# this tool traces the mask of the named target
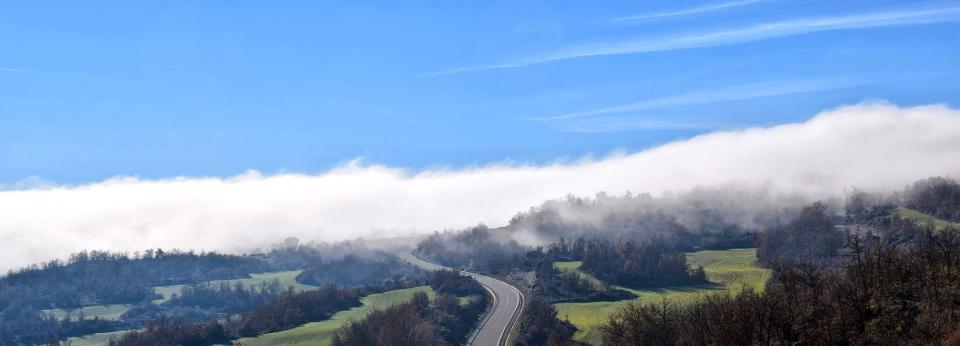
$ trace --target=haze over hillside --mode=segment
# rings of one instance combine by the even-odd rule
[[[85,249],[133,250],[148,247],[236,250],[264,246],[286,236],[322,241],[420,234],[483,223],[502,226],[512,215],[546,200],[570,194],[590,197],[601,190],[611,194],[683,192],[697,187],[725,188],[812,199],[835,197],[851,187],[888,191],[901,188],[920,178],[938,175],[960,175],[960,111],[941,105],[902,107],[882,102],[867,102],[823,111],[804,122],[774,126],[722,131],[662,145],[634,153],[621,153],[542,165],[493,163],[480,167],[415,171],[358,160],[323,173],[263,175],[253,170],[230,178],[182,177],[154,180],[120,177],[89,185],[46,185],[0,191],[0,210],[5,211],[0,229],[0,241],[8,245],[0,255],[2,271]]]

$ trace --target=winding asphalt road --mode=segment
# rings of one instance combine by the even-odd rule
[[[509,345],[509,336],[514,324],[516,323],[524,303],[522,294],[518,289],[500,280],[475,273],[460,271],[461,273],[471,276],[487,289],[493,297],[491,308],[485,315],[478,328],[473,332],[468,340],[468,345],[476,345],[480,346]],[[406,260],[420,267],[429,270],[452,269],[424,261],[408,253],[400,256]]]

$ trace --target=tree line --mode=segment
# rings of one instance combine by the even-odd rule
[[[400,280],[421,275],[421,270],[411,264],[404,262],[395,256],[360,256],[352,254],[348,254],[340,258],[332,259],[321,259],[310,264],[295,278],[298,282],[311,285],[321,285],[327,283],[334,283],[347,286],[360,286],[380,283],[385,280]]]
[[[0,278],[0,310],[14,302],[27,303],[39,309],[78,307],[110,303],[133,303],[154,298],[153,286],[194,283],[209,280],[231,279],[245,277],[250,273],[263,271],[266,267],[263,262],[252,258],[214,253],[196,253],[192,251],[167,251],[150,249],[140,254],[119,253],[103,251],[84,251],[71,255],[67,261],[55,260],[13,271]]]
[[[455,271],[439,270],[428,274],[427,281],[436,293],[432,302],[424,292],[418,292],[407,302],[371,312],[362,320],[349,322],[334,333],[332,344],[336,346],[387,346],[400,345],[423,346],[460,345],[464,343],[489,303],[489,298],[486,292],[478,282]],[[467,304],[462,304],[458,296],[468,296]]]
[[[205,283],[186,286],[182,288],[179,293],[174,293],[170,299],[158,305],[152,302],[143,302],[131,308],[120,316],[121,324],[128,328],[136,328],[147,325],[150,321],[164,319],[179,319],[191,321],[197,321],[221,319],[240,312],[246,311],[281,295],[284,291],[278,280],[245,286],[238,282],[232,285],[225,282],[214,284]]]
[[[960,222],[960,183],[948,177],[932,177],[925,180],[918,181],[908,188],[905,193],[905,206],[948,221]]]
[[[691,270],[687,263],[685,254],[657,241],[651,241],[635,244],[631,241],[621,241],[615,246],[607,241],[596,240],[588,242],[580,269],[591,274],[601,280],[635,288],[676,286],[708,283],[702,266]]]
[[[241,313],[236,317],[228,316],[222,320],[211,320],[195,322],[180,317],[164,318],[149,321],[143,330],[126,333],[109,341],[111,346],[158,345],[210,345],[228,342],[233,339],[252,336],[289,329],[309,322],[327,319],[336,312],[360,305],[361,290],[354,288],[344,288],[333,285],[328,285],[319,289],[297,292],[291,286],[277,297]]]

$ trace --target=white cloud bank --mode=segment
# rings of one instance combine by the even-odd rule
[[[934,175],[960,174],[960,110],[938,105],[904,108],[882,103],[867,103],[826,111],[805,122],[771,127],[713,133],[635,153],[576,163],[541,166],[491,166],[472,169],[410,172],[385,166],[352,164],[318,175],[283,174],[271,176],[250,173],[231,178],[181,178],[166,180],[115,179],[85,186],[43,188],[0,192],[0,270],[63,256],[82,249],[142,249],[151,247],[231,250],[276,242],[289,235],[306,240],[339,240],[362,236],[382,236],[431,232],[438,229],[463,227],[481,222],[499,226],[517,212],[548,199],[568,194],[591,195],[602,189],[608,193],[682,191],[693,187],[731,184],[767,188],[777,192],[802,193],[814,196],[837,195],[852,186],[870,189],[898,189],[915,180]]]

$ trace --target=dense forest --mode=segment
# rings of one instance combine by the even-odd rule
[[[562,321],[558,319],[556,309],[547,301],[538,297],[534,297],[528,301],[524,312],[519,321],[519,330],[516,345],[522,346],[545,345],[555,346],[574,345],[578,344],[571,339],[576,329],[569,321]]]
[[[265,264],[254,258],[221,254],[155,250],[151,250],[131,255],[124,253],[114,253],[103,251],[86,251],[71,255],[67,261],[55,260],[11,272],[0,279],[0,310],[14,302],[28,304],[40,309],[77,307],[108,303],[132,303],[155,298],[152,287],[164,285],[196,283],[208,280],[229,279],[245,277],[250,273],[260,272],[268,269]]]
[[[690,269],[686,261],[686,257],[684,253],[674,250],[661,242],[653,241],[636,244],[630,241],[622,241],[615,246],[605,241],[588,241],[580,269],[602,280],[635,288],[676,286],[680,285],[703,284],[707,282],[703,268]]]
[[[760,235],[757,257],[763,263],[801,262],[822,262],[833,258],[846,241],[844,233],[835,228],[835,218],[829,211],[827,206],[818,202],[804,208],[795,219],[784,225],[775,226]]]
[[[298,282],[313,285],[320,285],[328,283],[350,286],[359,286],[380,283],[387,278],[400,280],[399,278],[417,276],[420,270],[411,264],[404,262],[395,256],[358,256],[351,253],[341,258],[316,261],[296,277]]]
[[[432,234],[418,244],[415,252],[419,257],[429,259],[435,263],[481,273],[505,273],[520,265],[523,260],[523,256],[529,249],[515,240],[507,238],[504,230],[492,230],[484,225],[478,226],[457,232],[449,231]]]
[[[154,286],[173,284],[194,283],[209,280],[245,277],[250,273],[262,271],[267,268],[263,262],[254,258],[221,254],[155,250],[151,249],[140,253],[131,254],[100,251],[86,251],[75,254],[65,261],[56,260],[10,272],[0,280],[0,340],[10,344],[34,344],[57,340],[67,337],[114,330],[121,327],[121,323],[96,319],[82,319],[73,322],[68,318],[58,320],[52,316],[41,313],[40,309],[61,308],[70,309],[89,305],[127,303],[146,303],[159,297],[153,291]]]

